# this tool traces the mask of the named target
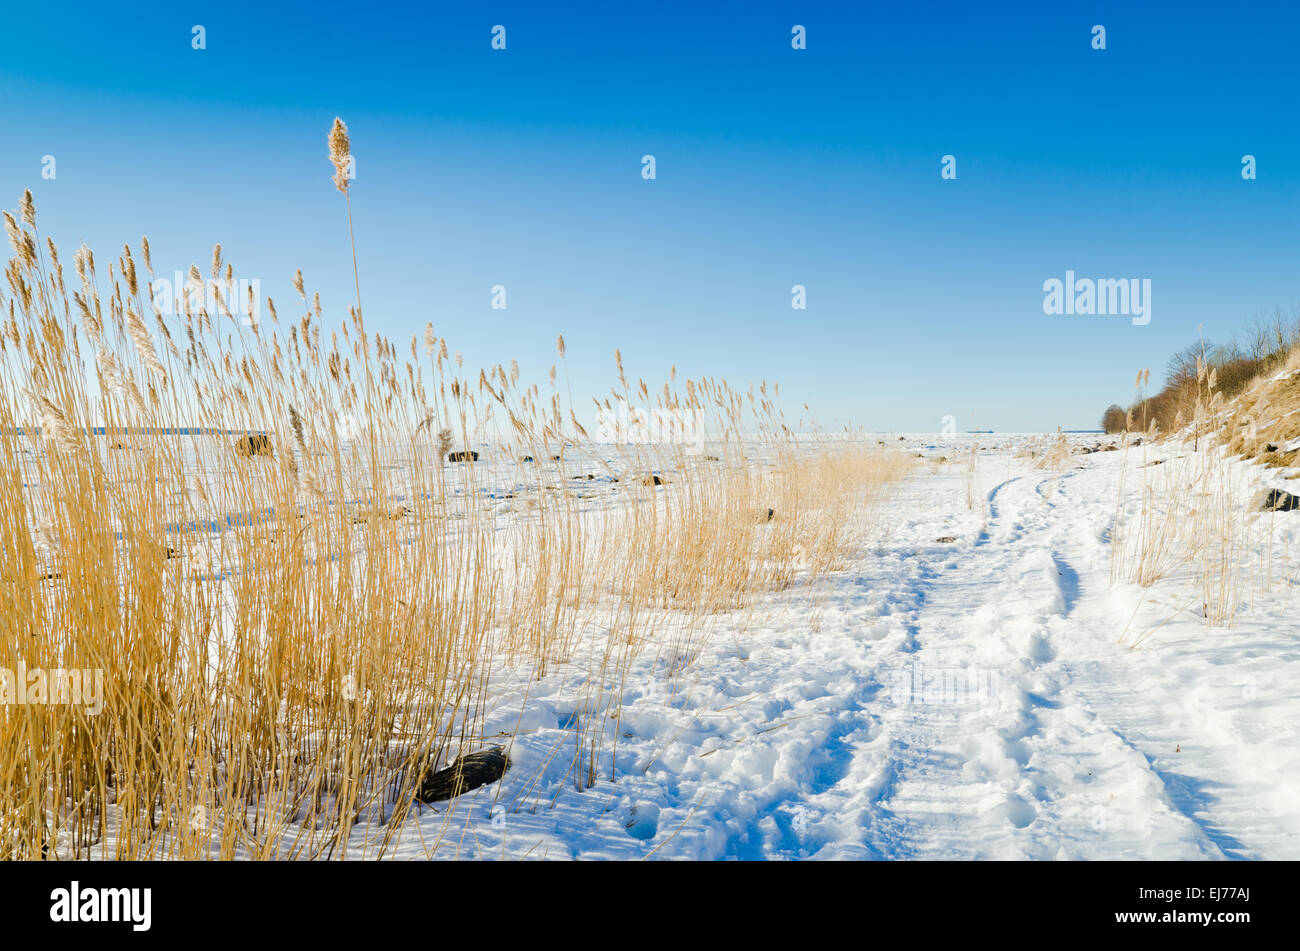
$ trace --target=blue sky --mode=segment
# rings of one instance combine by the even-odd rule
[[[1300,304],[1300,137],[1294,43],[1300,17],[1293,3],[1210,8],[1187,3],[865,4],[814,3],[345,5],[223,2],[11,8],[0,72],[0,202],[9,207],[31,186],[42,229],[68,250],[84,240],[104,256],[147,233],[159,272],[206,265],[218,240],[235,270],[287,305],[298,266],[336,322],[353,298],[343,198],[331,187],[325,135],[335,114],[349,123],[358,167],[353,202],[367,324],[403,343],[429,320],[471,367],[518,359],[525,377],[542,383],[563,332],[575,397],[605,394],[615,379],[612,354],[620,346],[630,373],[660,384],[674,363],[682,375],[780,381],[788,414],[810,402],[824,425],[926,431],[951,413],[961,429],[1042,430],[1094,427],[1107,402],[1125,400],[1140,367],[1159,377],[1169,355],[1198,336],[1225,340],[1249,317]],[[1044,280],[1078,276],[1152,280],[1152,321],[1043,314]],[[1256,155],[1258,180],[1241,179],[1242,155]],[[507,50],[490,49],[492,25],[507,27]],[[790,49],[792,25],[807,27],[807,50]],[[641,179],[641,155],[656,155],[657,179]],[[807,310],[790,308],[792,285],[807,287]],[[494,284],[507,287],[507,310],[490,309]],[[1107,50],[1091,49],[1093,24],[1107,27]],[[957,179],[940,178],[942,155],[957,157]],[[207,49],[191,50],[192,25],[205,26]],[[41,180],[42,156],[56,156],[57,178]]]

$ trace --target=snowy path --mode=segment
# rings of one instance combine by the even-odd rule
[[[1091,659],[1113,646],[1124,619],[1105,607],[1110,565],[1101,538],[1110,513],[1099,505],[1075,505],[1070,498],[1070,478],[1034,472],[1000,482],[988,495],[989,516],[986,529],[939,565],[915,619],[916,665],[924,680],[909,702],[895,705],[887,717],[892,776],[879,801],[895,828],[883,854],[905,857],[1006,858],[1074,858],[1092,854],[1100,835],[1114,854],[1187,858],[1217,856],[1219,852],[1165,794],[1159,773],[1108,722],[1108,712],[1091,688]],[[977,689],[927,697],[925,684],[952,670],[978,672]],[[1090,641],[1099,651],[1079,650]]]
[[[776,624],[720,634],[672,696],[628,693],[618,781],[558,795],[548,809],[525,802],[511,785],[547,775],[545,733],[562,738],[563,688],[558,686],[530,738],[515,743],[517,769],[499,792],[506,818],[485,829],[490,800],[483,798],[474,833],[477,854],[514,856],[752,858],[1294,858],[1300,856],[1296,696],[1300,689],[1298,625],[1245,620],[1227,632],[1185,620],[1166,625],[1138,651],[1119,643],[1143,596],[1137,588],[1110,586],[1109,529],[1115,510],[1119,453],[1095,454],[1058,473],[1033,469],[1006,453],[981,460],[979,503],[972,510],[957,467],[924,468],[900,487],[889,509],[889,528],[854,567],[819,592],[786,599]],[[1145,604],[1136,621],[1153,629],[1162,618]]]

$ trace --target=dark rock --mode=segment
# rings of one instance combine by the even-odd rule
[[[531,455],[528,455],[520,457],[519,462],[530,463],[534,462],[534,459]]]
[[[1261,494],[1261,503],[1260,508],[1265,511],[1291,511],[1300,508],[1300,498],[1288,492],[1278,489],[1271,489]]]
[[[664,480],[659,475],[650,475],[641,478],[641,484],[648,486],[659,486],[665,484]]]
[[[450,452],[447,457],[449,462],[470,462],[477,461],[479,457],[478,451],[464,450]]]
[[[461,756],[449,766],[426,776],[417,795],[420,802],[429,803],[448,800],[479,787],[499,780],[512,765],[503,748],[498,747]]]
[[[1269,453],[1275,453],[1278,451],[1278,447],[1274,444],[1270,443],[1266,445],[1264,452]]]
[[[765,523],[773,521],[775,516],[775,510],[772,508],[767,508],[764,512],[760,511],[758,518],[760,523]]]
[[[237,454],[243,457],[263,456],[272,457],[273,453],[271,440],[269,436],[264,434],[252,434],[240,438],[236,444]]]
[[[957,540],[955,536],[942,536],[935,539],[936,543],[947,544],[953,543]]]

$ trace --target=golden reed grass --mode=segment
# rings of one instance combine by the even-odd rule
[[[411,339],[407,358],[392,340],[366,331],[359,299],[345,322],[327,330],[319,300],[295,273],[296,303],[282,312],[267,298],[267,320],[240,323],[220,294],[213,309],[185,294],[171,318],[128,247],[105,269],[88,248],[78,249],[71,287],[54,241],[40,238],[30,192],[4,224],[13,253],[0,294],[0,609],[5,669],[103,670],[102,711],[73,704],[0,705],[0,858],[374,857],[392,852],[426,770],[478,745],[498,672],[535,679],[564,664],[585,669],[584,712],[573,727],[570,778],[580,788],[619,777],[617,716],[633,659],[649,652],[659,676],[673,677],[698,657],[716,618],[753,607],[764,594],[842,567],[879,493],[907,464],[850,439],[798,439],[784,421],[772,386],[738,392],[721,380],[631,384],[617,356],[619,387],[599,408],[635,407],[708,420],[710,452],[691,453],[681,443],[596,445],[550,374],[550,389],[521,384],[516,363],[468,374],[430,325]],[[337,121],[329,137],[336,186],[349,198],[347,129]],[[191,267],[190,284],[234,290],[233,270],[216,247],[209,279]],[[479,463],[448,464],[452,446],[482,451]],[[269,443],[237,451],[239,437],[265,434]],[[152,277],[152,249],[142,239],[139,259]]]
[[[1142,433],[1141,451],[1129,444],[1127,432],[1118,488],[1117,514],[1112,530],[1111,582],[1129,581],[1145,589],[1181,572],[1188,581],[1180,610],[1152,629],[1127,638],[1135,647],[1184,610],[1200,617],[1211,627],[1231,627],[1239,611],[1250,605],[1252,597],[1291,587],[1296,577],[1289,550],[1277,552],[1277,542],[1288,537],[1274,512],[1263,511],[1242,467],[1231,458],[1238,455],[1275,465],[1276,447],[1266,452],[1258,430],[1282,429],[1287,415],[1270,409],[1270,398],[1283,400],[1293,389],[1289,372],[1297,358],[1289,358],[1281,375],[1270,372],[1232,400],[1225,400],[1218,388],[1218,373],[1203,353],[1199,356],[1186,420],[1179,413],[1176,432],[1161,435],[1153,418]],[[1128,433],[1140,423],[1130,411]],[[1164,453],[1151,451],[1158,439],[1164,443]],[[1137,484],[1130,490],[1131,468],[1136,468]]]

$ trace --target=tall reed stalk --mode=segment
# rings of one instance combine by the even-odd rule
[[[540,678],[559,668],[584,671],[583,715],[573,725],[571,779],[579,788],[618,779],[617,720],[635,658],[657,657],[656,676],[675,677],[699,658],[717,619],[750,611],[772,592],[834,572],[855,547],[883,485],[904,473],[906,463],[860,442],[797,437],[783,420],[774,385],[741,392],[713,379],[630,384],[617,360],[623,406],[702,419],[704,452],[674,440],[649,443],[593,441],[557,388],[522,384],[516,364],[468,373],[429,326],[401,358],[395,341],[365,331],[352,244],[358,306],[333,330],[298,272],[292,316],[265,300],[268,318],[242,325],[225,305],[183,295],[172,318],[126,246],[104,273],[89,248],[78,249],[70,288],[54,241],[39,239],[31,194],[5,222],[12,253],[0,299],[0,609],[5,667],[103,671],[102,710],[74,704],[0,705],[0,858],[374,857],[393,851],[427,771],[485,743],[484,724],[500,676]],[[331,130],[331,158],[351,216],[346,127]],[[210,280],[191,267],[191,286],[232,291],[233,270],[216,247]],[[447,462],[451,446],[480,452],[477,463]],[[270,453],[248,450],[247,435],[266,435]],[[139,258],[152,277],[151,247],[142,239]]]

